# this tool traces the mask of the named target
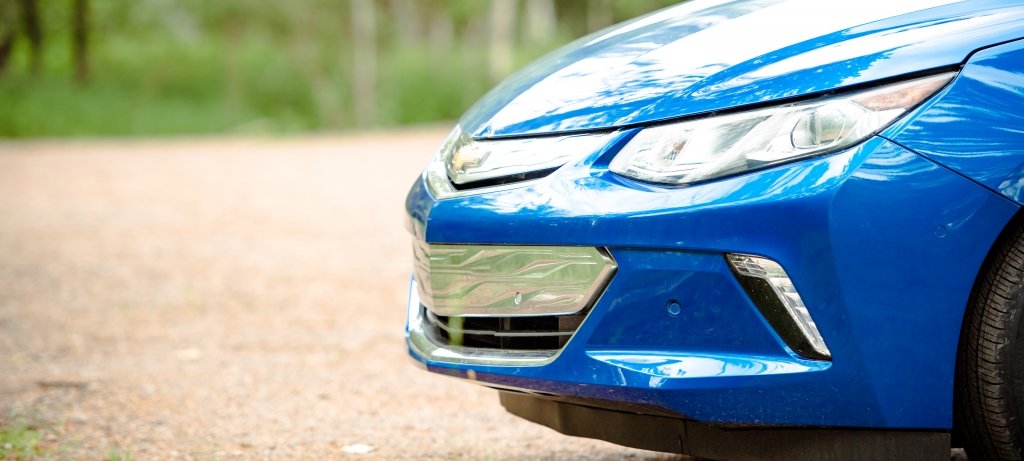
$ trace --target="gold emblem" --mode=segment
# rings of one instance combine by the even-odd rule
[[[451,163],[453,171],[465,171],[465,169],[479,166],[482,160],[481,151],[473,146],[464,146],[455,152],[451,158]]]

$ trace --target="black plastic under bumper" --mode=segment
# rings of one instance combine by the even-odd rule
[[[865,459],[892,460],[948,460],[950,456],[950,434],[945,432],[817,428],[718,427],[703,423],[671,417],[640,414],[604,409],[563,402],[527,394],[501,391],[500,402],[510,413],[568,435],[599,439],[631,447],[722,460],[861,460]]]

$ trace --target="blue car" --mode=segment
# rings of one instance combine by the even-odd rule
[[[600,439],[635,447],[716,459],[949,459],[951,447],[964,447],[972,460],[1024,458],[1024,113],[1024,4],[1004,1],[697,1],[672,7],[580,39],[530,65],[495,88],[466,113],[408,193],[406,208],[415,257],[408,307],[407,342],[411,356],[428,370],[496,388],[507,411],[566,434]]]

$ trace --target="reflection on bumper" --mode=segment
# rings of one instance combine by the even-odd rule
[[[502,365],[515,366],[548,364],[556,358],[560,350],[545,350],[525,351],[471,348],[444,344],[431,334],[426,328],[428,324],[424,319],[425,309],[421,302],[418,292],[417,281],[413,279],[410,285],[408,305],[408,322],[407,335],[410,348],[423,360],[438,362],[459,364]]]
[[[555,357],[523,359],[528,366],[498,366],[457,350],[439,350],[421,337],[418,300],[410,305],[409,339],[414,356],[435,372],[471,378],[491,386],[589,400],[595,407],[611,401],[656,406],[696,420],[719,423],[946,429],[952,419],[952,384],[960,322],[975,276],[996,236],[1019,208],[991,191],[880,137],[850,150],[760,172],[684,188],[665,188],[627,181],[608,172],[598,158],[565,167],[553,175],[520,188],[434,201],[421,186],[415,186],[408,202],[416,239],[438,243],[456,243],[585,246],[607,248],[617,264],[616,273],[571,341]],[[805,359],[778,335],[739,283],[724,254],[764,255],[784,267],[822,338],[826,339],[832,362]]]
[[[420,301],[435,314],[442,316],[491,316],[514,317],[575,314],[589,306],[615,270],[615,262],[602,251],[594,247],[514,246],[482,245],[431,245],[418,241],[414,246],[416,276]]]

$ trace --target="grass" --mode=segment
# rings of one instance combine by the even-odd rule
[[[137,35],[129,36],[109,35],[95,41],[91,80],[83,86],[73,81],[67,57],[71,54],[64,40],[55,40],[45,49],[43,69],[38,76],[29,74],[24,41],[15,51],[11,66],[0,79],[0,138],[164,135],[218,133],[284,133],[344,129],[360,126],[384,127],[455,119],[493,85],[487,75],[486,50],[464,47],[454,50],[431,50],[425,45],[409,45],[380,52],[374,114],[355,113],[351,91],[352,61],[344,47],[292,46],[255,34],[228,39],[211,36],[199,41],[170,40],[166,37]],[[519,51],[517,62],[525,63],[545,51],[545,47]]]
[[[0,138],[162,135],[245,132],[278,133],[403,125],[455,119],[497,82],[489,75],[491,3],[477,0],[397,1],[376,0],[374,45],[354,37],[352,3],[329,0],[298,2],[167,0],[109,0],[90,3],[88,48],[92,78],[84,86],[73,82],[69,2],[38,2],[43,45],[40,73],[30,74],[28,41],[18,34],[9,64],[0,75]],[[555,23],[538,38],[530,39],[531,19],[527,2],[520,2],[520,16],[508,43],[514,46],[512,67],[520,67],[544,53],[604,23],[624,20],[673,3],[677,0],[553,0],[546,3],[556,8]],[[373,87],[354,90],[353,77],[369,67],[354,59],[356,49],[372,51],[377,61]],[[0,36],[14,26],[14,9],[0,13]],[[602,12],[603,18],[590,25],[591,11]]]
[[[42,445],[44,430],[28,423],[21,419],[17,419],[7,424],[0,425],[0,459],[7,460],[21,460],[36,459],[44,455],[49,451]]]
[[[121,448],[113,448],[108,451],[107,461],[132,461],[133,458],[131,452]]]
[[[91,82],[83,86],[73,82],[69,71],[59,58],[69,53],[66,47],[52,46],[47,50],[44,70],[40,76],[29,75],[24,69],[28,66],[14,66],[0,81],[0,137],[155,135],[253,130],[272,132],[307,130],[321,127],[309,93],[302,83],[303,79],[266,46],[248,44],[239,53],[240,76],[232,77],[221,51],[215,44],[197,45],[143,39],[134,44],[127,40],[112,40],[97,49]],[[263,70],[248,62],[264,64]]]
[[[0,421],[0,461],[46,460],[55,459],[66,459],[69,453],[74,451],[74,444],[68,445],[68,441],[61,441],[62,428],[39,417],[29,417],[15,412],[5,421]],[[130,461],[134,458],[130,449],[121,447],[114,447],[107,450],[105,458],[109,461]]]

